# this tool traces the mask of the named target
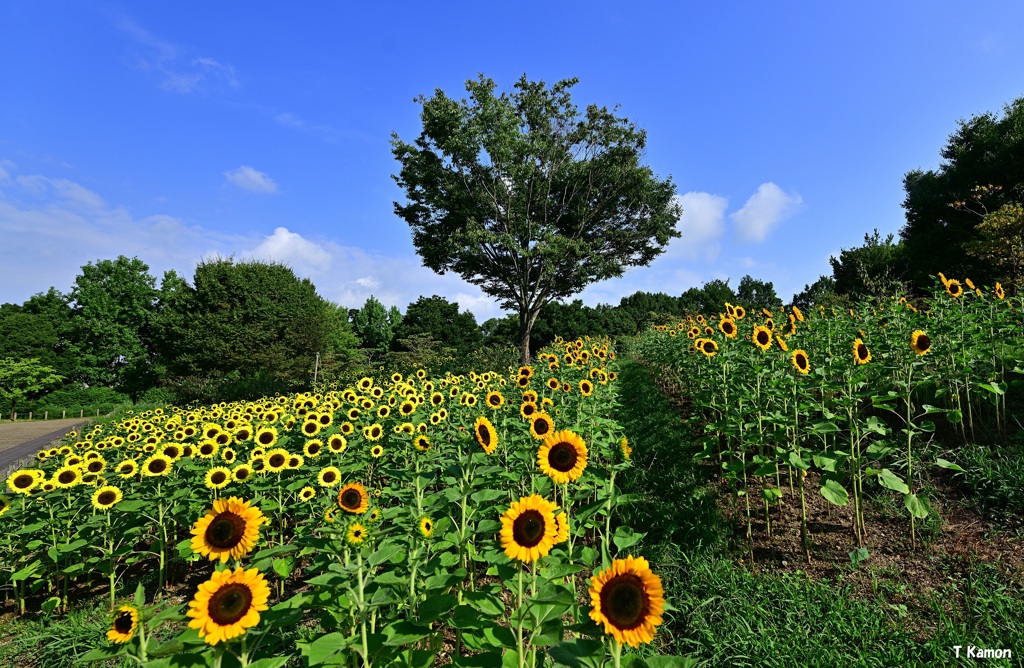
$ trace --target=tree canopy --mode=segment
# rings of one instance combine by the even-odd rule
[[[496,83],[482,75],[465,83],[470,99],[453,100],[438,88],[430,99],[420,95],[422,132],[412,144],[392,134],[392,151],[402,168],[394,177],[409,201],[405,204],[395,203],[395,213],[410,225],[415,246],[425,266],[441,274],[452,270],[519,315],[521,360],[530,358],[529,335],[542,306],[550,301],[576,294],[594,282],[622,275],[624,267],[648,265],[678,233],[674,228],[680,214],[671,178],[660,180],[641,162],[647,135],[628,120],[593,104],[581,114],[568,93],[578,79],[565,79],[549,87],[522,77],[511,92],[495,95]]]
[[[911,280],[919,288],[930,285],[930,277],[942,272],[951,277],[970,277],[976,282],[989,283],[996,279],[991,264],[982,258],[965,253],[966,245],[980,239],[976,227],[980,221],[976,213],[955,204],[970,200],[977,186],[995,185],[1002,188],[990,192],[985,204],[987,211],[996,211],[1005,204],[1024,203],[1024,97],[1005,105],[1002,116],[988,112],[962,121],[941,150],[943,161],[937,170],[912,170],[904,176],[906,223],[899,234],[906,248]]]
[[[455,350],[459,354],[464,356],[481,345],[483,338],[474,316],[470,311],[460,313],[458,303],[453,303],[438,295],[422,297],[408,306],[398,325],[394,330],[395,341],[400,341],[418,335],[428,335],[436,341]]]

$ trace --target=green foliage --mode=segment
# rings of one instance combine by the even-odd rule
[[[749,310],[758,310],[763,309],[776,310],[783,306],[782,301],[776,293],[773,282],[767,282],[756,279],[746,274],[740,281],[736,293],[736,302]]]
[[[1024,283],[1024,207],[1020,204],[1006,204],[996,210],[985,214],[975,230],[979,239],[966,243],[965,248],[968,254],[990,265],[994,269],[996,279],[1003,282],[1015,290]]]
[[[849,298],[845,296],[839,296],[836,292],[836,282],[833,277],[822,275],[813,283],[805,286],[803,290],[793,296],[792,305],[802,310],[810,312],[811,308],[819,306],[832,307],[838,307],[845,311],[849,308]]]
[[[0,358],[8,357],[17,359],[34,358],[49,366],[54,366],[57,360],[56,349],[58,339],[52,323],[42,315],[27,312],[20,306],[12,304],[4,304],[0,309]]]
[[[438,89],[430,99],[421,96],[423,130],[413,144],[392,136],[392,149],[402,168],[395,178],[409,202],[395,205],[395,212],[411,226],[414,243],[426,266],[440,273],[452,270],[518,314],[521,359],[529,360],[529,337],[542,305],[578,293],[590,283],[622,275],[624,267],[648,265],[678,233],[674,226],[680,215],[671,178],[661,181],[640,162],[647,136],[631,122],[593,104],[581,115],[568,94],[577,79],[565,79],[548,88],[523,76],[512,92],[495,97],[495,82],[482,76],[466,82],[469,100],[455,101]]]
[[[38,360],[33,358],[20,360],[9,358],[2,358],[0,362],[0,398],[3,408],[7,409],[13,420],[13,416],[20,403],[32,395],[43,392],[59,384],[63,379],[50,367],[41,364]]]
[[[890,233],[883,241],[877,227],[872,234],[865,234],[863,246],[850,249],[843,249],[838,257],[831,257],[830,262],[833,272],[834,285],[833,289],[836,294],[847,295],[852,298],[867,297],[881,297],[893,294],[901,285],[906,272],[907,259],[903,242],[893,243],[894,235]]]
[[[724,310],[726,301],[734,303],[738,300],[736,293],[729,284],[728,280],[714,279],[707,282],[700,288],[692,287],[682,294],[679,307],[681,311],[693,313],[718,313]],[[679,315],[679,309],[674,314]]]
[[[151,363],[147,342],[157,294],[155,280],[148,272],[148,265],[137,258],[119,257],[115,260],[102,260],[84,265],[69,295],[71,307],[69,354],[77,358],[79,367],[74,379],[93,385],[122,386],[131,378],[137,381]]]
[[[366,301],[361,309],[354,315],[352,323],[356,334],[361,343],[361,347],[365,349],[371,349],[382,352],[389,350],[394,336],[394,329],[401,320],[401,315],[396,306],[387,311],[381,302],[371,295]]]
[[[299,279],[286,265],[253,261],[237,262],[220,258],[203,262],[196,268],[193,286],[189,286],[176,276],[166,276],[160,295],[160,310],[154,326],[159,351],[170,372],[178,376],[248,378],[263,374],[286,383],[300,380],[311,381],[317,352],[323,353],[339,342],[339,328],[330,329],[326,315],[328,306],[308,279]]]
[[[929,277],[941,271],[950,277],[968,276],[978,283],[990,283],[999,278],[987,262],[964,253],[965,245],[979,239],[976,214],[951,204],[969,199],[978,184],[996,184],[1003,187],[987,201],[987,209],[993,211],[1010,202],[1024,202],[1024,161],[1020,158],[1024,150],[1024,97],[1005,105],[1002,116],[989,112],[960,121],[940,153],[944,161],[937,170],[912,170],[904,176],[906,223],[899,234],[905,244],[911,279],[915,286],[930,285]]]
[[[66,410],[70,416],[77,416],[81,410],[87,415],[94,415],[97,408],[102,413],[106,413],[118,406],[128,403],[130,397],[111,388],[101,386],[86,388],[70,386],[55,390],[36,400],[25,405],[19,412],[30,411],[37,415],[41,415],[48,410],[51,418],[60,415],[61,411]]]
[[[479,346],[483,338],[474,316],[470,311],[459,314],[459,304],[450,302],[443,297],[435,295],[431,297],[421,297],[407,307],[406,312],[394,330],[395,344],[391,347],[398,351],[410,352],[411,348],[400,343],[404,339],[421,335],[426,335],[461,355],[465,355]]]

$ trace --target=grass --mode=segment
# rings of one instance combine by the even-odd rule
[[[956,659],[953,645],[1014,650],[1013,660],[986,659],[986,666],[1020,665],[1024,649],[1024,600],[1006,585],[1005,578],[993,565],[974,565],[965,577],[951,573],[944,584],[930,591],[916,591],[878,573],[869,595],[842,576],[836,581],[814,581],[800,571],[782,574],[756,574],[736,564],[727,539],[733,532],[716,510],[715,494],[708,484],[711,472],[694,461],[695,439],[674,408],[658,391],[649,372],[640,363],[625,359],[620,372],[622,408],[618,418],[631,438],[635,468],[623,482],[624,492],[643,494],[647,501],[634,505],[625,521],[647,535],[638,549],[661,577],[672,609],[656,637],[660,653],[684,655],[699,659],[702,666],[822,666],[957,666],[968,659]]]

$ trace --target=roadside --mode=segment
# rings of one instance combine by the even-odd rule
[[[76,418],[61,420],[0,424],[0,471],[4,478],[22,460],[35,455],[40,449],[61,438],[70,431],[81,425],[88,424],[92,420]]]

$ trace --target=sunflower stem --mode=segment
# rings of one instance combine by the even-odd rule
[[[523,572],[524,566],[520,564],[517,583],[517,611],[519,616],[517,622],[517,636],[518,664],[519,668],[525,668],[525,652],[523,634],[524,607],[523,592]]]

